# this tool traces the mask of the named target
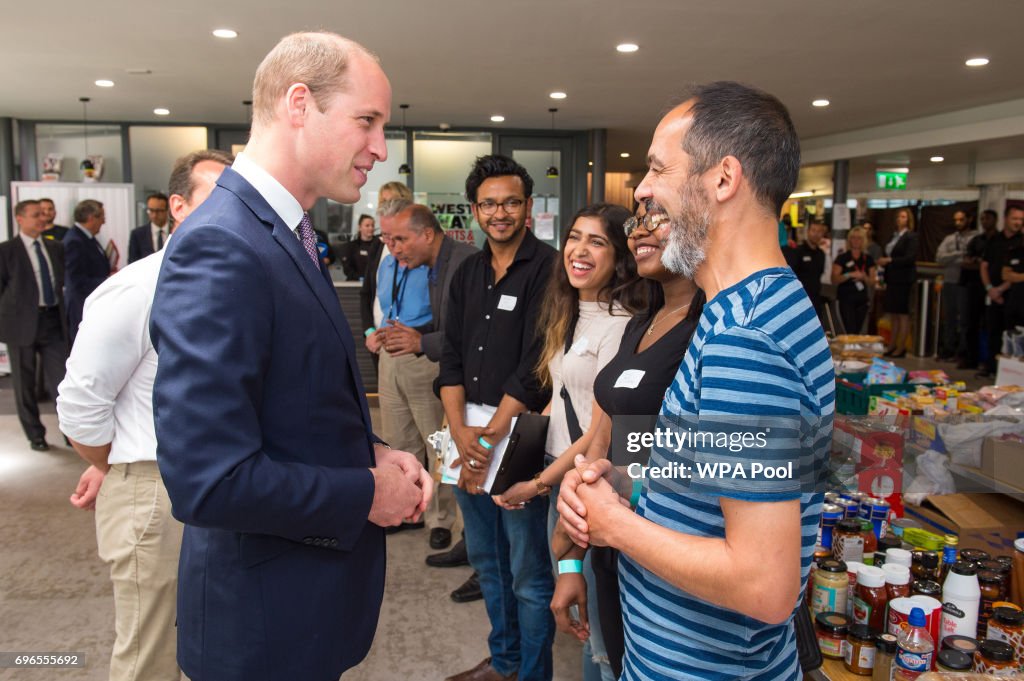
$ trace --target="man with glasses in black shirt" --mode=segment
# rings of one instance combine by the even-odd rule
[[[512,418],[525,411],[541,411],[551,396],[534,374],[543,340],[536,328],[541,302],[557,253],[526,228],[527,217],[531,214],[533,182],[526,170],[510,158],[495,155],[478,158],[467,180],[465,190],[475,218],[487,237],[483,250],[465,259],[454,275],[449,292],[444,345],[438,381],[440,396],[462,464],[456,497],[464,518],[466,544],[470,562],[478,574],[492,630],[488,639],[491,656],[472,669],[449,677],[448,681],[549,681],[552,677],[553,618],[548,606],[554,589],[546,536],[547,498],[540,495],[520,509],[511,511],[498,507],[484,490],[491,449],[509,433]]]

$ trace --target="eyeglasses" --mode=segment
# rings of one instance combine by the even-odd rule
[[[637,215],[632,216],[625,221],[623,226],[625,235],[627,239],[632,237],[634,233],[637,229],[641,229],[648,234],[652,234],[657,230],[667,226],[670,222],[667,215],[660,213],[654,214],[646,214],[641,216]]]
[[[169,212],[167,208],[162,209],[156,208],[147,208],[146,211],[148,213],[164,213]]]
[[[494,214],[500,205],[507,214],[514,214],[519,212],[526,203],[524,200],[516,198],[510,198],[500,203],[487,199],[476,204],[478,210],[484,215],[489,216]]]

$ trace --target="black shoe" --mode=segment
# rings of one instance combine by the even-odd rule
[[[479,600],[483,598],[477,573],[474,572],[466,582],[451,593],[450,596],[453,601],[457,603],[465,603]]]
[[[428,555],[425,562],[428,566],[445,568],[465,566],[469,565],[468,557],[464,540],[460,540],[448,551],[443,553]]]
[[[425,528],[425,524],[422,520],[417,522],[411,523],[404,522],[397,526],[390,526],[385,529],[386,534],[389,535],[406,530],[413,530]]]
[[[39,438],[30,441],[30,446],[32,450],[42,452],[49,451],[50,447],[44,438]]]
[[[432,529],[429,536],[429,544],[432,549],[439,550],[447,548],[451,542],[451,533],[449,529],[437,527]]]

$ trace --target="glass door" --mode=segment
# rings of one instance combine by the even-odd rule
[[[530,226],[538,238],[557,248],[559,244],[562,227],[579,206],[574,195],[574,180],[577,175],[573,161],[573,140],[568,137],[531,137],[502,135],[499,142],[499,153],[510,157],[525,167],[534,181],[534,203],[530,222]]]

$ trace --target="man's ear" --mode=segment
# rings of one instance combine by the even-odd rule
[[[285,108],[285,119],[294,127],[304,127],[306,114],[318,111],[316,103],[308,87],[302,83],[296,83],[291,85],[285,95],[283,104]]]
[[[715,199],[720,203],[724,203],[730,200],[737,194],[744,179],[744,172],[741,162],[734,156],[728,155],[722,159],[715,169],[712,179],[714,183],[713,190]]]
[[[187,203],[183,196],[176,194],[171,194],[168,200],[168,205],[171,218],[172,226],[180,225],[189,214]]]

